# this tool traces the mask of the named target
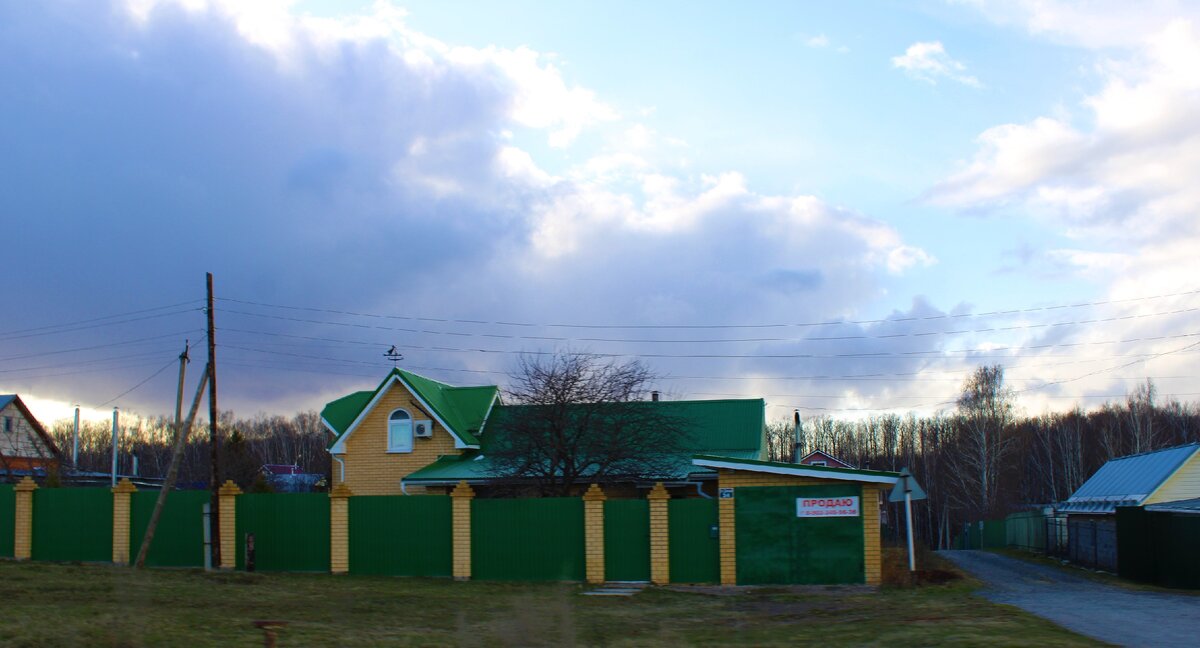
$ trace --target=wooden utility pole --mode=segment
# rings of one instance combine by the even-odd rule
[[[211,515],[210,517],[212,565],[222,565],[221,558],[219,520],[219,497],[220,479],[219,460],[220,438],[218,426],[218,414],[215,345],[214,304],[213,277],[212,273],[206,273],[207,297],[207,334],[208,362],[206,370],[209,389],[209,405],[211,460],[210,487],[211,491],[210,507]]]
[[[186,421],[181,420],[182,396],[186,363],[188,362],[188,353],[186,349],[180,357],[180,374],[176,420],[176,434],[171,462],[165,480],[159,493],[134,564],[135,568],[139,569],[143,567],[155,535],[158,523],[169,493],[174,489],[187,437],[194,423],[205,388],[208,382],[208,372],[202,377]]]

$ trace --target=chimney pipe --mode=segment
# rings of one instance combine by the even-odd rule
[[[798,462],[801,458],[800,454],[802,449],[803,443],[802,437],[803,433],[799,410],[795,408],[794,413],[794,438],[793,463]]]
[[[118,462],[119,430],[119,407],[113,407],[112,432],[112,450],[111,473],[111,484],[114,488],[117,484]]]
[[[659,401],[660,399],[660,395],[658,391],[652,391],[651,394],[651,400],[655,402]]]

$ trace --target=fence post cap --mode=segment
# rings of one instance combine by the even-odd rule
[[[460,480],[454,489],[450,494],[452,497],[461,498],[472,498],[476,495],[473,490],[465,480]]]
[[[329,496],[332,498],[348,498],[352,496],[352,492],[350,488],[343,483],[339,483],[330,491]]]
[[[37,484],[32,479],[30,476],[26,476],[14,486],[14,492],[32,492],[38,488]]]
[[[653,500],[666,500],[670,498],[670,495],[664,486],[662,482],[657,482],[648,495],[648,499]]]
[[[606,501],[606,496],[598,484],[593,483],[583,495],[583,500],[588,502],[595,501]]]
[[[233,496],[242,494],[242,490],[231,480],[227,480],[220,488],[218,492],[220,496]]]
[[[128,477],[125,477],[120,480],[116,486],[110,489],[113,494],[124,494],[138,492],[136,486],[132,483]]]

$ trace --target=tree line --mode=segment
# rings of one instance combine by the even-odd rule
[[[1122,402],[1111,402],[1087,411],[1078,406],[1069,411],[1023,416],[1017,412],[1014,393],[1004,383],[1001,365],[978,367],[964,383],[955,408],[926,416],[887,414],[845,421],[823,415],[804,419],[798,435],[792,422],[774,422],[768,426],[768,448],[774,460],[789,461],[819,449],[860,468],[894,471],[908,466],[930,497],[914,511],[914,527],[929,546],[946,547],[967,522],[1001,518],[1010,513],[1050,505],[1065,500],[1109,459],[1200,441],[1200,407],[1173,399],[1161,403],[1152,380],[1140,384]],[[896,506],[888,509],[889,525],[897,534],[903,521]]]
[[[331,436],[315,411],[305,411],[290,417],[261,415],[251,418],[235,418],[232,412],[222,412],[218,426],[222,437],[219,460],[222,479],[231,479],[244,489],[263,488],[259,475],[264,464],[298,465],[303,472],[329,475],[331,460],[326,448]],[[134,474],[134,457],[137,461],[137,474],[146,477],[160,477],[166,474],[171,458],[174,435],[173,420],[160,416],[121,422],[118,443],[118,472],[122,475]],[[83,421],[80,425],[77,471],[109,473],[111,469],[112,445],[112,423],[101,421]],[[186,440],[179,470],[179,486],[186,488],[206,488],[209,480],[211,461],[209,425],[197,423]],[[62,454],[64,467],[70,464],[73,444],[73,420],[60,420],[52,424],[48,431]]]

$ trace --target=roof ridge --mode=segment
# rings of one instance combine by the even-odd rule
[[[1173,446],[1151,450],[1129,455],[1114,458],[1109,460],[1109,462],[1116,462],[1162,452],[1172,450],[1176,450],[1188,447],[1200,447],[1200,442],[1190,442]]]

